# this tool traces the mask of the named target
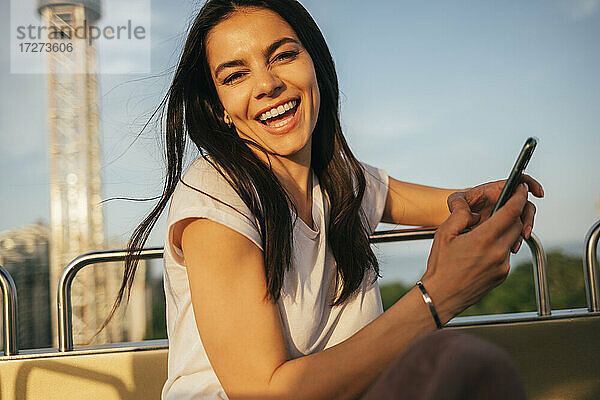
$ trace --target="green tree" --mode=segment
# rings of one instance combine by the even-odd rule
[[[518,264],[514,267],[504,283],[494,289],[479,302],[463,312],[460,316],[465,316],[536,311],[536,304],[533,275],[533,267],[531,262]],[[548,254],[548,275],[551,305],[552,309],[565,309],[586,307],[586,298],[583,278],[582,259],[580,258],[566,255],[559,251],[553,251]],[[393,283],[380,286],[384,311],[392,305],[409,290],[413,287],[402,283]]]
[[[399,299],[407,293],[411,288],[411,286],[406,285],[403,283],[397,282],[386,284],[380,286],[380,291],[383,305],[383,309],[386,310],[390,307]]]

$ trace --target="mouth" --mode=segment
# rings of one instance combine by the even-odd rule
[[[262,124],[272,128],[280,128],[288,124],[293,119],[300,104],[300,99],[292,99],[269,110],[261,113],[255,119]]]

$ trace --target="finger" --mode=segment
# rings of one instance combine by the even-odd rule
[[[453,211],[457,206],[458,202],[463,203],[470,209],[470,208],[466,199],[466,193],[464,192],[454,192],[449,195],[447,199],[447,203],[449,211],[452,213]]]
[[[545,197],[544,196],[544,191],[542,185],[536,180],[530,176],[526,174],[522,174],[521,178],[521,182],[524,182],[528,184],[531,193],[535,196],[539,198]]]
[[[534,217],[536,212],[536,208],[534,204],[528,201],[525,206],[521,218],[523,222],[523,227],[522,236],[528,240],[530,236],[533,228],[534,221]]]
[[[479,215],[472,213],[466,201],[462,198],[458,198],[452,201],[452,205],[453,209],[451,214],[445,222],[440,225],[438,231],[446,233],[450,235],[457,235],[468,227],[478,222],[479,220]]]
[[[501,236],[514,225],[516,221],[521,222],[520,218],[523,212],[527,199],[528,188],[526,183],[519,184],[515,192],[502,207],[493,215],[478,227],[483,228],[480,233],[487,239],[493,239]],[[515,242],[518,236],[515,236],[510,244],[511,245]]]
[[[515,242],[511,250],[513,254],[517,254],[522,244],[523,239],[522,235],[517,242]]]
[[[480,219],[480,214],[472,211],[469,203],[466,198],[467,192],[455,192],[450,195],[447,200],[448,206],[451,213],[458,208],[465,208],[471,214],[469,226],[477,223]]]
[[[510,252],[517,253],[521,247],[523,238],[521,234],[522,228],[522,222],[518,217],[511,226],[502,234],[495,239],[496,243],[506,249],[507,254]]]
[[[521,246],[520,242],[522,238],[521,236],[522,224],[520,218],[516,218],[514,221],[501,235],[494,237],[490,243],[490,250],[493,246],[498,249],[502,249],[502,251],[508,258],[511,252],[516,254]]]

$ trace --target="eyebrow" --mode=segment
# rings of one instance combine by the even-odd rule
[[[298,41],[289,37],[285,37],[274,42],[266,48],[263,52],[264,57],[267,59],[282,45],[288,43],[293,43],[299,45],[301,44]],[[223,69],[232,67],[245,66],[245,61],[238,59],[226,62],[225,62],[217,66],[214,73],[217,77]]]

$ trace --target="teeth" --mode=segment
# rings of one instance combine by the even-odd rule
[[[286,118],[285,120],[271,126],[274,127],[280,127],[288,123],[292,118],[293,117],[288,117],[290,118]]]
[[[276,108],[272,108],[271,110],[261,114],[259,118],[262,122],[268,119],[276,117],[295,107],[297,103],[297,100],[293,100],[288,102],[283,105],[281,105]],[[278,125],[273,125],[276,126],[280,126],[280,124],[276,124]]]

